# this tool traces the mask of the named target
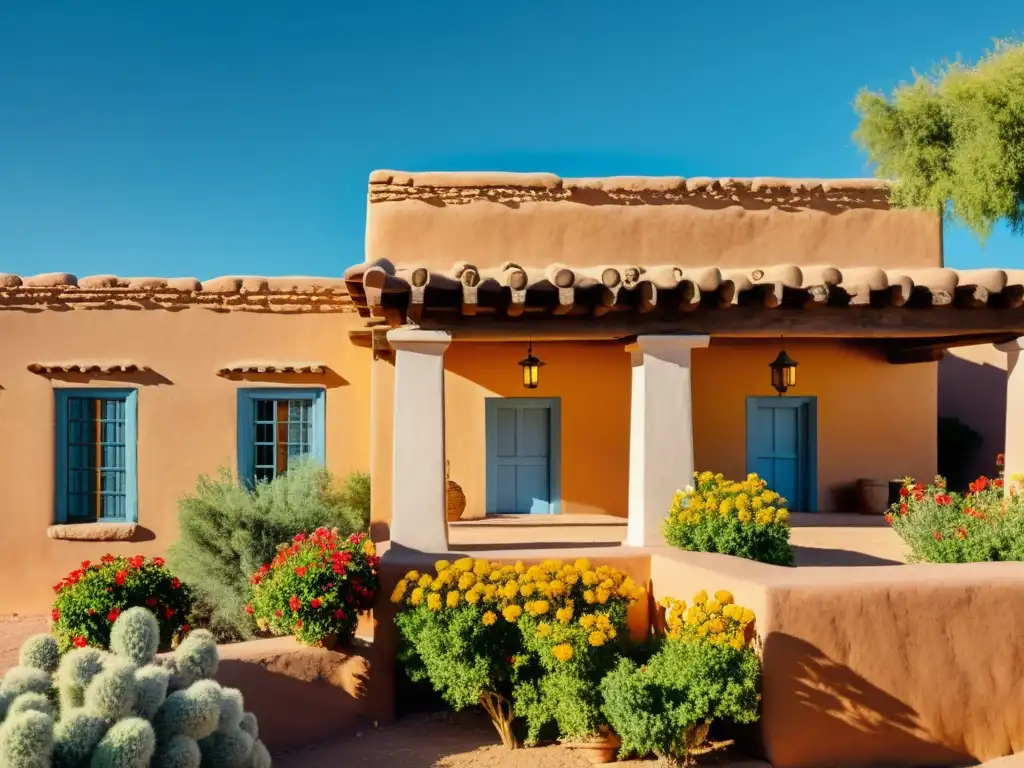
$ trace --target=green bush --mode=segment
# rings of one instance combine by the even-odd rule
[[[197,620],[204,621],[223,641],[251,638],[256,628],[253,618],[244,610],[249,599],[251,575],[263,564],[272,561],[280,544],[290,542],[296,534],[321,528],[336,529],[344,536],[369,529],[369,477],[364,473],[351,474],[338,490],[330,473],[315,462],[307,460],[297,463],[286,473],[269,482],[261,482],[248,490],[226,469],[216,478],[200,477],[196,491],[179,502],[180,539],[170,547],[168,558],[173,570],[195,590]]]
[[[678,761],[686,761],[703,748],[711,726],[716,719],[747,724],[759,718],[759,660],[751,644],[753,637],[753,612],[734,604],[731,593],[721,591],[710,600],[704,591],[695,596],[692,607],[675,600],[665,600],[667,635],[661,648],[640,667],[631,659],[624,659],[600,682],[603,710],[610,725],[622,740],[620,757],[656,755]]]
[[[58,640],[45,634],[31,638],[22,649],[21,664],[8,671],[0,683],[0,767],[9,768],[146,768],[154,766],[237,768],[270,768],[270,754],[259,740],[256,718],[245,711],[242,695],[211,680],[219,665],[215,639],[203,629],[186,635],[172,656],[155,657],[161,630],[155,616],[144,608],[131,608],[118,617],[111,632],[111,653],[88,647],[70,650],[55,667]]]
[[[706,472],[694,473],[694,487],[677,492],[664,525],[665,537],[669,544],[684,550],[726,554],[776,565],[793,565],[793,551],[789,541],[790,531],[787,500],[767,487],[766,482],[753,473],[741,482],[729,481],[721,475]]]
[[[145,559],[141,554],[134,557],[116,557],[107,553],[98,563],[84,562],[54,587],[56,594],[51,613],[53,634],[57,637],[60,652],[88,646],[104,649],[110,648],[112,627],[122,612],[135,607],[146,607],[158,617],[160,630],[158,641],[160,649],[167,650],[178,636],[188,631],[193,601],[191,590],[167,569],[162,558]]]

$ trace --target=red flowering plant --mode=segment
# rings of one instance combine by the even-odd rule
[[[52,629],[62,653],[74,647],[109,648],[111,627],[122,611],[135,607],[145,607],[155,614],[160,627],[160,648],[168,651],[190,628],[193,597],[189,588],[171,574],[160,556],[148,559],[141,555],[129,557],[106,554],[96,563],[83,561],[79,569],[73,571],[53,587],[56,596],[51,611]]]
[[[953,563],[988,561],[1024,561],[1024,501],[1012,487],[1007,495],[1001,476],[994,479],[980,477],[969,485],[969,490],[963,494],[948,490],[944,478],[938,477],[928,485],[907,480],[900,491],[900,501],[892,506],[884,517],[910,549],[910,560],[914,562]]]
[[[379,586],[377,569],[379,562],[373,543],[364,533],[355,533],[344,539],[335,529],[319,528],[311,534],[299,533],[290,544],[282,544],[272,562],[264,565],[251,577],[252,598],[245,610],[255,617],[259,629],[277,636],[294,635],[299,642],[308,645],[331,646],[348,642],[355,633],[359,614],[372,608]]]

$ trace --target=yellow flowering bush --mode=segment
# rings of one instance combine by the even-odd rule
[[[787,501],[767,486],[766,481],[752,473],[742,482],[727,480],[722,475],[706,472],[694,472],[694,486],[676,493],[664,527],[666,541],[683,550],[721,553],[778,565],[792,565],[793,553],[790,545]]]
[[[569,563],[552,559],[536,565],[492,563],[481,559],[463,558],[454,562],[438,561],[433,572],[410,571],[395,587],[390,599],[401,608],[395,620],[403,640],[400,658],[412,679],[428,681],[455,710],[480,703],[491,717],[506,747],[518,745],[511,725],[516,715],[526,721],[529,742],[553,730],[555,736],[580,736],[595,732],[601,725],[599,680],[614,663],[625,637],[627,610],[645,591],[621,570],[582,559]]]
[[[691,605],[671,598],[664,600],[666,635],[661,648],[642,666],[623,658],[601,682],[602,706],[610,724],[622,740],[620,756],[653,754],[686,763],[696,754],[707,750],[706,743],[713,722],[722,720],[743,724],[759,719],[760,662],[752,646],[755,616],[751,610],[735,604],[731,593],[719,590],[711,598],[704,590],[693,597]]]

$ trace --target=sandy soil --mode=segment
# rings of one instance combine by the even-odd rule
[[[510,751],[501,747],[496,733],[485,715],[476,712],[446,713],[410,716],[382,730],[366,732],[353,737],[275,757],[274,768],[333,768],[338,765],[355,766],[394,766],[398,768],[584,768],[590,764],[583,756],[566,747],[556,746]],[[668,764],[658,761],[619,761],[618,766],[652,768]]]
[[[0,617],[0,674],[12,666],[17,665],[20,648],[24,640],[33,634],[49,633],[49,618],[45,616],[27,616],[7,615]]]

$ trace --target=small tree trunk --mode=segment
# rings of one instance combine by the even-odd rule
[[[512,703],[499,694],[485,690],[480,696],[480,703],[490,717],[502,741],[503,746],[509,749],[517,749],[520,745],[512,730],[512,723],[514,718],[512,710]]]

